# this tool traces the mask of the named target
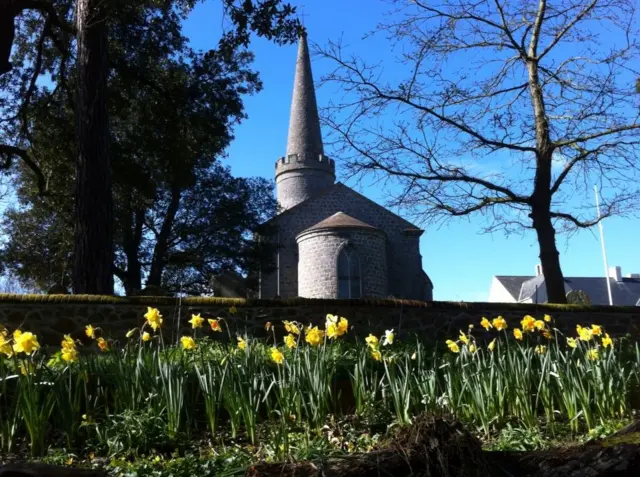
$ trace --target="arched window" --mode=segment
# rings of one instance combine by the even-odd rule
[[[359,258],[354,248],[350,246],[346,246],[341,249],[339,253],[337,266],[338,278],[338,298],[345,299],[351,299],[360,298],[362,289],[361,285],[360,264]]]

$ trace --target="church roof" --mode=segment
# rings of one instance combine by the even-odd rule
[[[291,108],[286,155],[297,154],[302,162],[308,158],[315,160],[324,152],[319,118],[306,33],[300,36],[296,66],[293,94]]]
[[[333,228],[364,228],[374,230],[379,230],[379,229],[352,217],[342,212],[338,212],[303,231],[302,233],[308,232],[314,230]]]

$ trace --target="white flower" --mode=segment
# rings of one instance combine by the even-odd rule
[[[393,329],[391,330],[387,330],[386,329],[385,334],[382,345],[385,346],[392,344],[394,340],[394,333]]]

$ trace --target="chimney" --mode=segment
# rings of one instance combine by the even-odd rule
[[[535,276],[541,276],[543,273],[541,264],[537,264],[535,267]]]
[[[610,267],[609,270],[609,278],[613,278],[618,282],[622,281],[622,275],[621,268],[620,266],[616,266],[614,267]]]

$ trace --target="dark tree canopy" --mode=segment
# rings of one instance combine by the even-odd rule
[[[478,213],[488,217],[487,230],[503,229],[509,233],[522,227],[535,230],[549,299],[553,302],[566,302],[555,231],[591,227],[604,217],[639,210],[640,97],[635,86],[640,67],[640,45],[638,7],[636,0],[543,0],[534,2],[446,0],[435,2],[415,0],[391,0],[396,9],[375,32],[386,37],[399,58],[395,66],[350,56],[340,43],[333,43],[319,52],[336,66],[323,82],[337,84],[343,93],[325,112],[326,122],[333,131],[333,143],[356,175],[373,172],[401,187],[395,199],[425,221]],[[596,218],[593,208],[593,184],[598,184],[604,195],[603,215]]]

